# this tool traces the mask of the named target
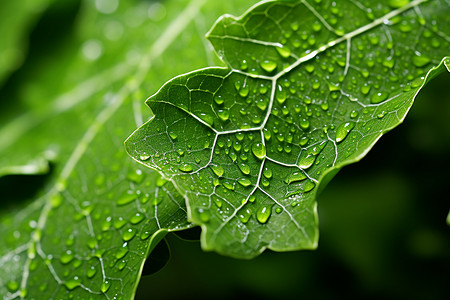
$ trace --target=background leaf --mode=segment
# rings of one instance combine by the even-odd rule
[[[21,64],[26,55],[26,47],[25,45],[26,37],[35,21],[51,1],[49,0],[39,0],[33,1],[20,0],[16,1],[3,1],[0,5],[0,26],[2,33],[2,38],[0,41],[0,87],[11,72],[17,69]]]
[[[329,181],[342,166],[361,159],[382,135],[403,121],[417,94],[426,82],[445,69],[444,64],[450,42],[448,24],[437,20],[445,20],[449,5],[447,1],[418,1],[407,2],[387,1],[368,7],[358,2],[346,1],[329,3],[287,2],[267,2],[255,7],[240,18],[228,16],[221,18],[208,35],[218,54],[230,67],[204,69],[177,77],[163,86],[160,91],[147,101],[155,117],[135,132],[127,141],[128,151],[137,161],[159,171],[175,183],[177,189],[187,197],[189,219],[202,226],[202,248],[237,257],[252,258],[267,248],[280,251],[315,248],[318,240],[316,202],[317,184]]]
[[[144,96],[167,79],[178,73],[207,64],[208,55],[197,55],[205,51],[200,31],[236,3],[231,2],[224,4],[202,1],[143,2],[139,1],[98,1],[73,2],[76,8],[81,7],[76,22],[67,24],[66,39],[53,49],[44,49],[28,60],[2,91],[2,104],[10,108],[2,112],[0,135],[0,186],[3,190],[0,235],[3,241],[0,250],[0,293],[5,299],[26,298],[120,298],[129,299],[133,297],[144,262],[149,253],[167,232],[191,227],[186,218],[184,199],[154,171],[139,168],[124,152],[123,142],[128,131],[150,116],[142,109]],[[34,34],[43,38],[51,35],[57,26],[46,11]],[[18,174],[47,174],[41,182],[34,182],[29,186],[15,179]],[[36,191],[25,193],[31,198],[18,203],[20,191],[28,189],[32,184]],[[191,60],[175,56],[175,52],[190,47]],[[48,9],[73,16],[74,10],[66,10],[56,4]],[[10,114],[20,110],[20,115]]]

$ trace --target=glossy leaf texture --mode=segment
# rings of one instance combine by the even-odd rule
[[[149,116],[143,108],[142,97],[176,74],[206,65],[209,61],[199,32],[204,31],[203,24],[212,24],[219,15],[239,5],[235,2],[220,3],[194,0],[155,2],[129,1],[84,1],[73,35],[66,45],[42,62],[42,68],[30,70],[31,74],[21,82],[20,91],[13,100],[27,109],[23,114],[10,117],[11,121],[0,128],[0,176],[20,174],[48,174],[48,180],[27,203],[17,203],[13,190],[3,199],[0,214],[0,295],[5,299],[132,299],[146,258],[155,245],[168,232],[188,228],[193,225],[186,220],[186,209],[183,197],[155,171],[141,167],[126,155],[123,142],[129,132]],[[190,49],[184,52],[192,58],[188,61],[175,55],[180,49]],[[175,64],[167,69],[169,63]]]
[[[444,61],[450,47],[450,2],[445,0],[429,1],[318,1],[267,1],[253,7],[241,17],[226,15],[219,19],[207,36],[219,57],[227,64],[227,68],[207,68],[173,78],[146,102],[155,116],[130,136],[126,143],[129,154],[137,161],[164,174],[187,199],[188,219],[202,226],[202,247],[238,258],[252,258],[267,248],[278,251],[316,248],[318,239],[317,193],[341,167],[361,159],[382,135],[402,122],[413,103],[415,97],[426,82],[445,69]]]

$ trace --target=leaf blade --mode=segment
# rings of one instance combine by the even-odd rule
[[[253,258],[266,248],[277,250],[309,249],[316,247],[318,236],[315,197],[323,176],[363,157],[383,133],[401,123],[420,89],[429,78],[442,71],[450,39],[444,34],[446,26],[429,28],[439,10],[444,16],[449,7],[445,1],[428,2],[419,0],[409,2],[400,7],[389,6],[387,1],[373,8],[356,7],[352,1],[335,2],[336,8],[304,2],[263,2],[239,18],[228,16],[220,18],[208,35],[220,58],[228,64],[229,69],[204,69],[176,77],[147,101],[156,117],[135,132],[127,141],[128,153],[136,159],[144,152],[147,159],[140,162],[174,180],[178,189],[188,200],[188,218],[202,227],[202,247],[240,258]],[[420,31],[414,50],[408,47],[410,32]],[[355,12],[348,21],[344,15],[345,11]],[[296,43],[297,35],[304,43]],[[264,177],[264,171],[274,175]],[[299,25],[295,20],[305,20]]]

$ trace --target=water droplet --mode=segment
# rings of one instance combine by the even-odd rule
[[[287,47],[283,46],[284,47],[276,47],[277,52],[284,58],[288,58],[291,54],[291,50]]]
[[[413,29],[410,22],[408,20],[405,20],[401,21],[398,28],[399,28],[401,32],[405,33],[409,32]]]
[[[145,217],[145,215],[141,213],[138,212],[130,218],[130,223],[133,224],[137,224],[141,222]]]
[[[245,59],[241,61],[241,65],[240,66],[242,70],[246,70],[248,68],[248,64],[246,60]]]
[[[273,173],[272,174],[272,170],[271,170],[266,167],[263,172],[264,177],[265,177],[269,179],[271,178]]]
[[[271,214],[271,209],[270,207],[265,205],[261,207],[257,210],[256,217],[259,222],[263,224],[267,222]]]
[[[183,172],[191,172],[193,170],[193,166],[187,163],[185,163],[179,166],[179,170]]]
[[[119,229],[123,227],[127,222],[123,217],[119,217],[114,220],[114,228]]]
[[[126,242],[130,240],[136,235],[136,231],[132,228],[129,228],[125,231],[124,232],[122,236],[123,240]]]
[[[343,141],[347,136],[350,131],[354,128],[355,124],[354,122],[348,122],[340,124],[336,130],[336,142],[339,143]]]
[[[150,237],[152,233],[150,231],[146,230],[146,231],[141,232],[140,237],[141,240],[145,240],[149,238]]]
[[[67,264],[71,262],[73,260],[74,256],[71,250],[66,250],[60,257],[60,262],[63,264]]]
[[[228,109],[220,109],[217,111],[217,115],[223,122],[228,121],[228,120],[230,117],[230,111],[229,113]]]
[[[278,85],[278,89],[276,93],[276,98],[279,103],[282,104],[284,103],[287,97],[287,93],[286,92],[282,87],[281,85]]]
[[[141,183],[144,178],[144,174],[141,169],[138,169],[134,170],[129,170],[129,172],[127,174],[127,179],[135,183]]]
[[[371,103],[373,104],[377,104],[387,99],[388,95],[386,92],[379,92],[374,94],[373,94],[371,98]]]
[[[268,87],[263,83],[262,82],[259,88],[259,92],[262,94],[264,94],[268,91]]]
[[[313,188],[314,190],[315,184],[312,180],[308,180],[304,185],[303,188],[303,192],[308,192],[312,190]]]
[[[7,283],[7,289],[12,293],[16,292],[19,288],[19,283],[17,281],[13,280],[12,280]]]
[[[209,210],[201,208],[200,208],[196,211],[198,211],[199,217],[202,222],[205,223],[209,222],[211,215],[209,211]]]
[[[118,206],[122,206],[130,203],[137,199],[137,194],[133,191],[129,190],[120,197],[117,199],[116,203]]]
[[[97,272],[97,268],[95,266],[91,266],[87,269],[86,274],[88,278],[92,278]]]
[[[229,153],[229,157],[231,158],[233,162],[235,162],[237,158],[237,156],[234,152],[230,152],[232,153]]]
[[[247,178],[241,178],[239,179],[238,180],[239,184],[240,184],[245,187],[247,187],[251,185],[251,181]]]
[[[252,146],[252,152],[257,158],[261,159],[265,158],[266,154],[266,149],[264,145],[264,144],[257,142],[259,143],[254,143]]]
[[[128,245],[126,241],[122,246],[123,247],[121,247],[116,251],[115,256],[116,259],[120,259],[124,257],[128,252],[129,251],[128,249]]]
[[[398,8],[403,6],[409,3],[409,0],[389,0],[389,5],[394,8]]]
[[[301,155],[297,164],[301,169],[306,169],[312,166],[316,158],[314,155],[307,153],[304,150]]]
[[[69,280],[64,283],[66,287],[68,290],[72,290],[81,285],[81,280],[78,276],[74,276],[73,278]]]
[[[247,164],[241,163],[239,164],[238,165],[238,166],[242,173],[246,175],[250,174],[251,169],[250,168]]]
[[[316,22],[312,24],[312,29],[317,32],[321,30],[322,26],[320,22]]]
[[[262,69],[269,73],[273,72],[277,67],[277,63],[275,61],[271,60],[265,60],[261,62],[260,65]]]
[[[308,177],[302,172],[295,172],[291,174],[286,178],[285,182],[288,184],[293,183],[291,182],[296,182],[301,181],[306,179]]]
[[[204,113],[200,113],[200,119],[207,123],[208,125],[212,126],[214,122],[214,117],[212,115]]]
[[[354,110],[353,109],[350,115],[351,118],[354,118],[358,117],[358,113],[359,115],[358,111]]]
[[[422,67],[428,64],[431,60],[428,56],[423,55],[420,53],[416,51],[415,54],[412,59],[413,63],[416,67]]]
[[[123,270],[125,267],[127,263],[127,261],[125,260],[121,260],[121,261],[117,263],[117,267],[119,270]]]
[[[111,284],[110,281],[107,280],[103,282],[100,289],[102,291],[100,292],[106,293],[109,289]]]
[[[224,173],[224,169],[220,166],[216,165],[211,165],[210,167],[216,176],[221,177],[222,177]]]
[[[388,57],[383,61],[383,65],[389,68],[392,68],[394,65],[394,61],[392,57]]]
[[[216,95],[214,98],[215,103],[219,105],[222,105],[224,102],[224,97],[223,99],[222,95]]]
[[[303,118],[300,122],[300,127],[305,130],[309,128],[310,124],[309,120],[304,118],[304,120]]]
[[[364,83],[362,87],[361,88],[361,92],[366,95],[367,94],[368,94],[371,88],[370,84],[369,86],[368,83]]]
[[[249,87],[247,83],[246,84],[246,80],[241,88],[240,87],[239,94],[240,96],[245,98],[246,97],[248,96],[249,92]]]
[[[238,216],[239,220],[244,224],[248,222],[251,216],[251,212],[249,208],[243,208],[239,211]]]
[[[176,140],[177,138],[177,134],[173,132],[170,132],[169,135],[172,140]]]
[[[308,73],[312,73],[313,72],[315,68],[313,64],[307,64],[306,63],[305,68]]]
[[[149,155],[145,154],[141,154],[139,157],[139,158],[141,161],[145,161],[149,159],[151,157]]]
[[[377,115],[377,118],[380,119],[384,118],[384,116],[388,113],[385,111],[383,111]]]

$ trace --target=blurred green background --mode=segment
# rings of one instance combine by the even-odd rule
[[[318,250],[286,253],[266,252],[253,261],[240,261],[201,251],[199,242],[182,240],[174,235],[168,237],[172,258],[160,272],[142,277],[137,293],[136,299],[228,299],[234,297],[265,299],[354,299],[448,299],[450,278],[450,228],[445,222],[450,206],[449,196],[450,142],[450,113],[449,74],[442,74],[428,85],[419,95],[405,123],[383,137],[361,162],[345,167],[319,196],[320,238]],[[57,1],[32,11],[20,36],[20,53],[7,58],[16,61],[3,74],[0,91],[0,125],[7,123],[28,106],[16,100],[23,92],[23,83],[39,76],[46,62],[60,56],[78,42],[74,34],[76,19],[82,5],[82,1]],[[33,196],[48,177],[41,176],[7,176],[0,179],[0,195],[9,202],[1,201],[3,208],[13,206]],[[9,24],[5,20],[0,26],[0,30]],[[25,183],[29,189],[17,189]],[[7,10],[3,9],[0,15],[6,14]]]

